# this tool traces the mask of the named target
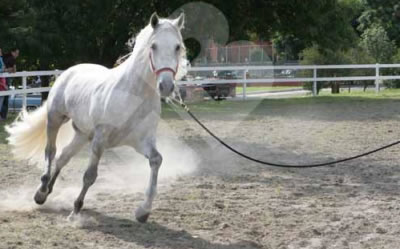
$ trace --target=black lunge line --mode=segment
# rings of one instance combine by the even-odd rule
[[[317,167],[330,166],[335,164],[353,160],[359,158],[381,151],[394,146],[400,144],[400,140],[392,143],[370,151],[350,157],[338,160],[323,163],[298,165],[286,164],[274,163],[257,159],[247,155],[235,149],[231,146],[226,143],[212,132],[192,113],[187,105],[174,99],[173,100],[178,102],[192,118],[195,121],[210,135],[215,139],[221,144],[231,151],[242,157],[243,157],[251,161],[270,166],[274,167],[289,168],[313,168]]]

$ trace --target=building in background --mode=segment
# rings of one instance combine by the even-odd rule
[[[243,41],[234,42],[227,45],[222,45],[218,44],[212,40],[208,40],[202,44],[207,44],[205,48],[201,51],[199,55],[192,63],[192,65],[201,66],[217,66],[250,65],[261,65],[284,64],[295,64],[298,62],[292,62],[281,60],[271,41],[259,41],[255,42]]]

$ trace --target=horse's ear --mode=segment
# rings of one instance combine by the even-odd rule
[[[156,12],[154,12],[151,17],[150,19],[150,23],[153,29],[155,29],[159,23],[159,18]]]
[[[173,21],[174,25],[178,27],[180,29],[182,29],[184,26],[185,18],[185,14],[182,12],[178,18]]]

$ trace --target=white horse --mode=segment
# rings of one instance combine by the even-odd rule
[[[7,128],[9,134],[8,141],[13,147],[13,152],[16,157],[27,159],[33,159],[45,156],[45,171],[41,178],[41,183],[34,197],[36,204],[43,204],[53,189],[54,184],[61,170],[69,161],[85,144],[90,143],[90,158],[88,167],[83,178],[83,187],[75,203],[70,218],[74,218],[80,211],[83,205],[84,198],[89,188],[96,180],[98,164],[105,149],[125,145],[130,146],[150,160],[151,175],[144,202],[136,210],[135,215],[138,222],[146,222],[150,214],[153,200],[156,194],[158,170],[162,162],[162,157],[156,147],[156,131],[160,116],[161,109],[160,96],[167,97],[173,93],[176,87],[174,81],[178,77],[177,73],[182,75],[184,70],[185,49],[181,34],[184,23],[184,17],[183,13],[175,20],[161,19],[154,12],[149,23],[136,37],[136,43],[131,55],[125,62],[113,69],[108,69],[100,65],[84,64],[74,66],[65,71],[57,80],[50,92],[48,100],[40,109],[32,113],[22,115],[21,119]],[[65,139],[69,127],[73,134],[70,140]],[[51,175],[52,165],[55,160],[55,171]],[[56,147],[62,153],[56,154]]]

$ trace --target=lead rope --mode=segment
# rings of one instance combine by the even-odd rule
[[[257,159],[253,157],[247,155],[237,150],[225,142],[217,136],[211,131],[192,113],[187,105],[182,101],[180,94],[178,89],[174,95],[178,96],[179,100],[172,98],[170,99],[172,104],[176,106],[172,101],[174,101],[180,105],[191,117],[197,123],[210,135],[215,139],[221,144],[234,153],[238,155],[251,161],[270,166],[274,167],[287,168],[313,168],[317,167],[330,166],[335,164],[353,160],[381,151],[394,146],[400,144],[400,140],[373,150],[368,151],[364,153],[338,160],[323,163],[307,164],[301,164],[297,165],[289,164],[274,163]]]

